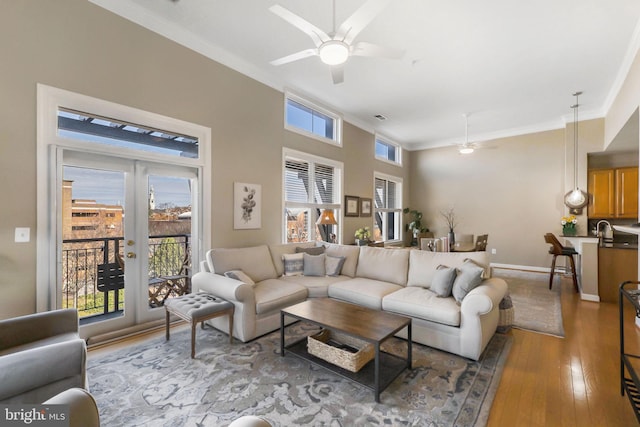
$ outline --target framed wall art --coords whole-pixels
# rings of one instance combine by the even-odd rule
[[[261,185],[257,184],[239,183],[234,183],[234,229],[261,229]]]
[[[370,198],[360,198],[360,216],[363,217],[371,217],[372,215],[372,199]]]
[[[355,217],[359,216],[359,197],[353,196],[345,196],[345,216],[348,216]]]

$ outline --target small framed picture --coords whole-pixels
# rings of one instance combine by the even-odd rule
[[[372,199],[370,198],[360,198],[360,216],[363,217],[371,217],[372,213]]]
[[[353,196],[345,196],[345,216],[348,216],[355,217],[359,216],[359,197]]]

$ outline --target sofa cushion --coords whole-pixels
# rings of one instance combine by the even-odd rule
[[[324,254],[332,256],[344,256],[345,260],[341,274],[351,277],[355,277],[360,248],[357,246],[332,244],[328,243],[324,243],[326,249]]]
[[[333,256],[325,255],[325,271],[327,276],[340,276],[341,272],[346,259],[344,256],[337,257]]]
[[[272,312],[280,309],[306,300],[308,293],[307,288],[299,284],[279,279],[269,279],[257,283],[254,289],[256,305],[256,313],[260,314]]]
[[[361,277],[371,279],[389,282],[398,285],[406,286],[409,257],[411,251],[400,249],[389,249],[365,246],[360,248],[360,254],[358,259],[357,272],[357,277]]]
[[[412,286],[403,288],[384,297],[382,303],[382,308],[386,311],[451,326],[460,326],[460,307],[453,297],[444,298],[438,297],[433,291],[420,287]]]
[[[304,267],[303,265],[304,276],[325,276],[325,254],[315,255],[311,255],[307,253],[303,253]]]
[[[305,253],[311,255],[319,255],[324,254],[325,250],[324,246],[305,247],[297,246],[295,250],[296,253]]]
[[[224,273],[224,276],[243,282],[246,284],[251,285],[255,285],[255,282],[245,273],[241,270],[232,270]]]
[[[291,243],[277,244],[269,245],[269,249],[271,256],[273,264],[276,270],[276,276],[279,277],[284,274],[284,268],[282,255],[287,254],[291,254],[296,253],[296,250],[298,247],[303,248],[311,248],[316,247],[316,242],[300,242],[298,243]]]
[[[236,270],[241,270],[245,273],[255,282],[276,278],[276,272],[269,249],[266,245],[251,247],[226,249],[228,248],[217,248],[209,250],[206,255],[208,265],[211,272],[222,275],[227,271]]]
[[[450,297],[452,293],[452,289],[456,278],[457,272],[455,268],[442,265],[437,267],[430,288],[437,296],[442,297]]]
[[[468,293],[482,282],[482,276],[484,269],[471,260],[466,260],[459,269],[459,272],[453,284],[452,294],[457,302],[461,302]]]
[[[489,255],[485,252],[436,252],[417,250],[411,250],[410,253],[409,269],[407,282],[407,286],[417,286],[426,288],[430,288],[435,273],[438,265],[444,265],[457,268],[461,267],[466,259],[470,259],[484,267],[484,278],[490,277]]]
[[[308,298],[328,297],[328,287],[336,283],[352,279],[347,276],[341,275],[339,276],[325,276],[321,277],[317,276],[292,276],[290,277],[284,276],[278,279],[302,285],[308,289]]]
[[[284,254],[282,255],[284,270],[284,276],[295,276],[302,275],[304,271],[304,254],[300,253],[295,253],[291,254]]]
[[[329,297],[353,303],[370,308],[380,310],[382,307],[382,300],[385,296],[402,288],[402,286],[397,285],[384,281],[356,277],[352,279],[335,283],[329,287],[328,291]]]

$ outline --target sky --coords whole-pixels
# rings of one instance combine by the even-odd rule
[[[64,179],[73,180],[72,198],[95,200],[99,203],[106,204],[124,205],[124,173],[122,172],[65,166],[63,170]],[[155,176],[151,175],[148,180],[154,188],[156,207],[160,208],[167,204],[177,207],[191,206],[189,180],[185,178]]]

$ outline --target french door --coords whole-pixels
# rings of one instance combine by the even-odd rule
[[[58,257],[56,299],[58,308],[69,307],[77,308],[80,318],[81,336],[88,337],[159,319],[164,316],[163,304],[166,299],[190,292],[191,256],[198,251],[199,220],[198,215],[199,198],[198,169],[186,166],[164,164],[141,160],[132,160],[100,154],[61,149],[58,156],[58,231],[56,250]]]

